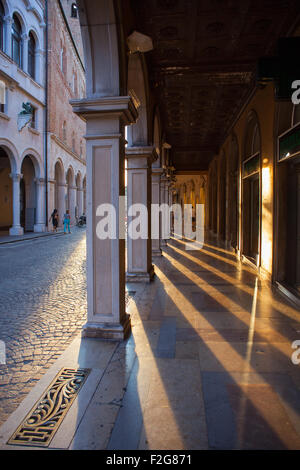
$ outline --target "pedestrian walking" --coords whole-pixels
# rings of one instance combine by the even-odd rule
[[[71,233],[70,228],[70,217],[69,210],[66,210],[66,213],[64,215],[64,222],[63,220],[64,226],[64,231],[65,235],[67,233],[67,229],[68,229],[68,233]]]
[[[54,209],[50,217],[49,221],[52,220],[53,232],[57,232],[58,222],[58,213],[57,209]]]

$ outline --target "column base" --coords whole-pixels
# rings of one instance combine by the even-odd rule
[[[20,236],[24,234],[24,230],[23,227],[19,226],[14,226],[9,229],[9,235],[14,236]]]
[[[88,322],[83,326],[82,333],[82,337],[99,338],[99,339],[115,341],[122,341],[126,339],[130,335],[131,331],[131,324],[130,315],[126,314],[122,323],[111,324],[109,323],[98,323]]]
[[[162,250],[160,249],[154,249],[156,250],[152,250],[152,257],[161,257],[162,255]]]
[[[151,282],[154,278],[155,273],[154,271],[154,267],[152,264],[150,271],[151,272],[136,272],[132,273],[127,272],[126,275],[126,282],[141,282],[139,283],[147,282]]]
[[[34,232],[37,233],[42,233],[46,231],[46,228],[44,224],[35,224],[34,227]]]

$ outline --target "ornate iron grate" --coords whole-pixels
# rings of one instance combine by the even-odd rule
[[[63,368],[56,376],[45,392],[26,417],[8,441],[8,444],[47,447],[50,443],[70,407],[74,401],[85,381],[91,369],[77,369]]]

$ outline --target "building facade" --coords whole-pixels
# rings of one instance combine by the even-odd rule
[[[300,277],[299,208],[300,195],[299,190],[299,151],[298,146],[300,119],[300,107],[289,101],[280,102],[275,99],[275,88],[273,82],[255,90],[251,98],[244,108],[226,140],[210,165],[208,174],[209,196],[208,202],[209,208],[208,227],[211,234],[227,244],[228,248],[235,250],[241,260],[252,265],[262,277],[270,280],[294,300],[299,296]]]
[[[85,77],[79,20],[77,16],[76,3],[67,1],[61,1],[48,2],[49,39],[48,72],[48,155],[50,155],[49,166],[49,196],[48,211],[49,217],[55,207],[59,212],[59,224],[61,225],[66,208],[70,211],[72,225],[85,210],[85,189],[86,185],[85,170],[85,125],[82,120],[73,114],[70,99],[83,98],[85,91]]]
[[[84,67],[68,24],[68,19],[60,2],[48,2],[47,12],[45,1],[10,1],[2,0],[0,4],[0,92],[1,99],[0,120],[0,234],[20,235],[28,231],[42,232],[48,229],[50,214],[56,206],[59,210],[61,223],[65,209],[69,208],[73,224],[77,215],[81,215],[84,211],[85,158],[84,125],[68,108],[70,99],[85,94]],[[73,31],[79,24],[78,18],[72,17]],[[69,17],[74,16],[74,8],[69,8]]]

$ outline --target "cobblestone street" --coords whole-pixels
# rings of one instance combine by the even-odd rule
[[[0,340],[4,341],[6,346],[6,365],[0,365],[0,424],[6,420],[48,368],[67,347],[86,321],[86,259],[85,230],[74,228],[72,234],[67,236],[56,235],[9,244],[0,245]]]

